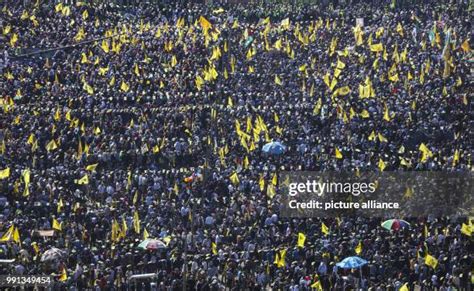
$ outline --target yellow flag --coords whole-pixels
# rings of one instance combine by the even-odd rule
[[[86,167],[86,170],[89,171],[95,171],[97,166],[98,166],[98,163],[94,164],[91,164]]]
[[[246,155],[243,161],[243,167],[244,169],[248,169],[249,165],[249,160],[247,156]]]
[[[85,174],[82,178],[78,179],[75,179],[74,182],[79,185],[84,185],[89,184],[89,179],[87,174]]]
[[[6,74],[5,72],[5,76],[7,80],[11,80],[15,78],[14,77],[12,73],[11,72],[7,72]]]
[[[361,117],[364,118],[369,118],[370,116],[369,112],[368,111],[364,109],[360,114]]]
[[[260,175],[259,182],[260,191],[264,191],[265,185],[265,180],[262,175],[261,177]]]
[[[342,153],[340,152],[338,148],[335,148],[335,157],[338,159],[342,159],[343,157]]]
[[[217,248],[217,244],[215,242],[211,242],[211,248],[212,254],[217,255],[218,253]]]
[[[176,56],[173,55],[171,59],[171,67],[175,67],[177,65],[177,61]]]
[[[196,86],[199,92],[201,90],[202,86],[204,83],[204,81],[201,76],[197,75],[195,81]]]
[[[58,107],[55,113],[54,118],[55,121],[59,121],[60,119],[60,112],[59,107]]]
[[[177,183],[175,183],[173,189],[173,193],[174,191],[175,195],[178,195],[179,193],[179,188]]]
[[[81,206],[79,202],[76,202],[74,205],[72,210],[74,211],[72,212],[77,212],[77,210],[81,208]]]
[[[433,268],[433,269],[437,269],[436,268],[438,264],[438,260],[432,256],[428,254],[427,254],[425,258],[425,264]]]
[[[75,41],[78,42],[79,42],[85,38],[85,31],[83,27],[81,27],[78,31],[74,38]]]
[[[419,151],[422,153],[421,162],[424,162],[429,158],[433,157],[433,154],[431,150],[423,143],[419,145]]]
[[[181,28],[185,25],[185,21],[183,17],[182,17],[178,18],[178,19],[175,25],[177,28]]]
[[[89,145],[86,143],[85,142],[84,148],[84,152],[86,155],[87,157],[89,154]]]
[[[282,20],[280,24],[280,26],[284,29],[288,29],[290,25],[290,21],[289,18],[286,18]]]
[[[15,229],[15,226],[13,225],[11,225],[8,230],[4,233],[0,239],[0,242],[6,242],[12,240]]]
[[[134,212],[133,223],[134,231],[138,234],[140,234],[140,220],[139,216],[138,211],[136,211]]]
[[[424,70],[422,70],[424,69],[420,70],[420,75],[419,80],[420,84],[423,84],[424,82]]]
[[[343,86],[345,87],[341,87],[337,89],[334,93],[336,96],[344,96],[350,93],[351,91],[349,86]]]
[[[322,105],[322,100],[323,99],[319,98],[315,105],[314,110],[313,108],[313,113],[314,115],[318,115],[321,109]]]
[[[10,175],[10,169],[8,166],[6,169],[0,170],[0,180],[8,178]]]
[[[10,43],[11,47],[14,47],[15,45],[18,40],[18,36],[15,32],[10,39]]]
[[[276,191],[275,186],[271,183],[270,182],[267,186],[267,196],[271,199],[276,195]]]
[[[275,83],[276,84],[281,86],[282,84],[282,83],[278,75],[275,75],[274,81]]]
[[[55,5],[55,12],[61,12],[63,8],[63,4],[61,2]]]
[[[409,291],[408,284],[409,283],[406,283],[400,287],[399,291]]]
[[[252,56],[253,56],[252,51],[250,48],[247,52],[246,57],[247,60],[251,60]]]
[[[214,47],[212,52],[212,56],[211,56],[210,60],[216,60],[220,58],[221,56],[221,52],[219,47]]]
[[[334,53],[336,49],[337,45],[338,39],[337,37],[333,37],[332,39],[328,50],[329,50],[329,56],[332,56]]]
[[[383,172],[386,167],[386,165],[384,161],[380,158],[378,164],[378,168],[381,169],[379,170]]]
[[[134,73],[138,78],[140,75],[140,73],[139,68],[137,63],[135,63],[134,68]]]
[[[231,182],[235,185],[239,184],[239,180],[238,176],[236,172],[234,172],[229,178]]]
[[[300,232],[299,234],[298,232],[298,236],[297,247],[303,248],[305,243],[306,238],[305,234]]]
[[[31,244],[34,250],[36,255],[39,254],[40,250],[37,243],[36,242],[32,242]]]
[[[363,31],[362,31],[360,26],[358,24],[354,29],[354,37],[356,42],[356,46],[359,46],[363,44]]]
[[[401,145],[398,151],[396,151],[400,154],[401,154],[405,153],[405,149],[404,145]]]
[[[98,127],[97,126],[94,130],[94,134],[97,135],[99,135],[101,133],[101,129]]]
[[[360,240],[358,244],[355,248],[355,251],[358,256],[362,251],[362,243]]]
[[[65,119],[68,121],[72,121],[71,114],[70,110],[68,110],[65,115]]]
[[[400,22],[397,24],[396,31],[403,37],[404,35],[403,28],[401,23]]]
[[[285,249],[278,251],[276,254],[274,263],[278,268],[282,268],[286,266],[285,258],[286,256],[286,249]]]
[[[148,230],[147,232],[146,227],[143,232],[143,238],[144,240],[148,239],[149,235]]]
[[[30,175],[30,171],[27,167],[22,173],[22,176],[24,180],[25,185],[25,189],[23,195],[24,196],[29,196],[29,191]]]
[[[128,228],[127,223],[124,217],[122,217],[122,226],[120,232],[120,236],[121,238],[125,238],[127,234]]]
[[[211,28],[212,28],[212,24],[205,18],[206,17],[200,16],[199,21],[199,23],[202,29],[206,32]]]
[[[326,223],[322,222],[321,227],[321,231],[323,234],[327,236],[329,233],[329,228],[324,224]]]
[[[469,52],[471,51],[470,46],[468,39],[467,39],[462,43],[461,47],[464,52]]]
[[[281,50],[282,46],[282,42],[281,39],[279,39],[274,43],[273,47],[274,45],[275,49],[280,50]]]
[[[52,228],[55,230],[62,231],[62,223],[60,223],[54,218],[53,217]]]
[[[21,241],[19,231],[17,227],[14,228],[13,237],[12,236],[13,240],[13,241],[19,244],[21,244]]]
[[[378,43],[380,44],[374,44],[370,45],[370,50],[373,52],[380,52],[384,50],[382,43]]]
[[[380,142],[385,142],[386,143],[389,141],[380,133],[378,133],[378,137]]]
[[[461,229],[461,233],[467,236],[471,237],[472,235],[472,227],[463,223]]]
[[[83,87],[83,88],[87,93],[91,95],[95,93],[94,92],[92,85],[91,87],[87,82],[84,82]]]
[[[62,199],[61,197],[57,205],[57,212],[59,213],[61,212],[63,207],[64,207],[64,204]]]
[[[115,218],[113,220],[111,230],[111,240],[114,241],[118,241],[120,238],[120,234],[119,225]]]
[[[278,182],[277,174],[275,172],[272,178],[272,184],[276,186]]]
[[[129,85],[125,82],[122,80],[122,82],[120,88],[123,92],[128,92],[129,90]]]
[[[135,205],[137,203],[138,199],[138,193],[139,195],[138,190],[136,190],[132,200],[132,203]]]
[[[313,284],[312,283],[310,287],[316,290],[317,291],[323,291],[322,285],[320,280],[315,281]]]
[[[109,45],[109,41],[105,39],[103,41],[102,39],[101,46],[102,50],[106,53],[108,53],[110,50]]]
[[[3,30],[3,35],[7,35],[11,30],[11,25],[8,25],[4,27]]]
[[[31,148],[32,152],[35,152],[38,147],[38,141],[36,140],[31,144]]]
[[[166,246],[168,246],[172,238],[171,236],[167,236],[162,239]]]
[[[58,148],[56,141],[53,138],[46,146],[46,150],[49,152]]]
[[[384,112],[383,119],[389,122],[391,121],[391,119],[389,113],[388,108],[385,104],[384,108]]]
[[[67,280],[68,278],[67,274],[66,267],[63,267],[62,270],[62,272],[59,278],[58,279],[58,280],[63,282]]]
[[[347,65],[338,59],[337,62],[336,68],[341,70],[345,68],[346,66]]]

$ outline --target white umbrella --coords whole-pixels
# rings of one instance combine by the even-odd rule
[[[44,252],[41,257],[41,262],[46,262],[58,260],[65,256],[66,254],[66,252],[57,248],[53,247],[52,248]]]

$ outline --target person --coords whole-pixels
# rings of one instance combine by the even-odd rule
[[[471,285],[472,256],[469,219],[461,217],[407,218],[412,226],[393,233],[381,228],[382,218],[353,217],[296,219],[282,216],[279,210],[282,193],[277,177],[280,171],[381,171],[418,170],[471,172],[473,147],[470,137],[472,110],[470,98],[469,62],[472,33],[469,16],[456,4],[446,5],[432,1],[412,6],[390,7],[389,3],[316,6],[276,4],[204,6],[186,3],[117,6],[112,2],[91,5],[84,3],[23,3],[8,0],[2,9],[3,63],[1,78],[0,192],[6,198],[0,218],[3,258],[15,258],[22,274],[54,274],[55,284],[61,288],[125,290],[152,284],[130,280],[134,274],[156,273],[156,289],[243,289],[264,288],[310,290],[318,277],[323,290],[354,288],[385,290],[398,283],[430,289],[443,286],[467,290]],[[356,240],[362,242],[361,256],[371,263],[355,273],[337,268],[336,263],[355,253]],[[286,154],[276,157],[262,153],[263,144],[277,140],[287,146]],[[43,254],[53,247],[66,251],[50,269],[40,260]],[[305,247],[297,248],[298,231],[306,235]],[[36,230],[52,230],[53,237],[39,237]],[[321,233],[322,222],[332,230],[328,236]],[[158,248],[145,240],[158,239],[162,243]],[[437,264],[426,264],[427,254],[437,260]],[[364,18],[364,27],[355,27],[357,18]],[[334,156],[337,148],[343,158]],[[428,149],[420,153],[421,143]]]

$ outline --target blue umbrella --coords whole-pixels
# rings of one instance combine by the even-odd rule
[[[266,144],[265,144],[262,149],[263,152],[268,154],[277,155],[283,154],[286,150],[286,147],[282,144],[279,142],[271,142]]]
[[[345,269],[352,269],[361,267],[369,262],[359,257],[355,256],[351,256],[346,258],[340,262],[336,264],[336,266]]]

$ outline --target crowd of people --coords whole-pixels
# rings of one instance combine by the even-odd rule
[[[0,258],[14,262],[0,265],[3,274],[28,275],[46,274],[54,277],[54,288],[72,290],[194,290],[249,289],[304,290],[470,290],[472,281],[472,222],[466,216],[405,218],[411,225],[393,232],[379,226],[388,217],[288,218],[280,216],[279,171],[472,171],[473,125],[471,74],[472,53],[470,47],[472,32],[470,9],[462,3],[435,1],[400,7],[395,1],[321,7],[284,5],[224,6],[144,4],[122,7],[105,0],[102,4],[5,1],[1,9],[0,144]],[[343,258],[356,255],[369,261],[363,268],[348,270],[335,267]],[[285,154],[271,155],[261,152],[264,144],[278,141],[286,146]],[[138,247],[144,241],[160,240],[160,247]],[[153,279],[134,279],[133,275],[154,273]]]

